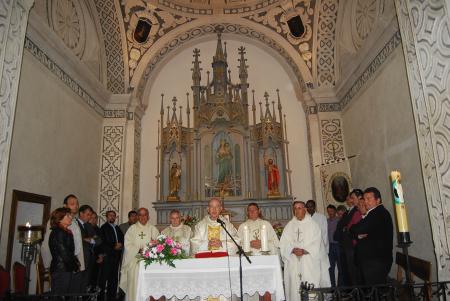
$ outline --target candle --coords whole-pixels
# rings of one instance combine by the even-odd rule
[[[269,251],[268,246],[267,234],[267,230],[265,225],[262,225],[261,228],[260,232],[261,240],[261,251],[265,252],[268,251]]]
[[[250,252],[250,238],[249,229],[247,225],[244,225],[243,230],[243,246],[244,252]]]
[[[392,171],[391,174],[392,187],[394,196],[395,209],[399,234],[399,238],[398,239],[399,243],[410,243],[409,228],[407,219],[405,202],[403,196],[403,192],[401,184],[401,176],[400,172],[396,171]]]

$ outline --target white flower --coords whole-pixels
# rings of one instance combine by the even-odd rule
[[[159,257],[160,255],[160,258],[164,258],[165,257],[163,253],[160,253]]]

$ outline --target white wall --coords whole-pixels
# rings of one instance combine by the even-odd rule
[[[436,267],[436,262],[434,254],[430,223],[426,202],[415,128],[407,79],[404,56],[400,45],[394,52],[362,92],[353,99],[348,109],[343,113],[344,133],[346,150],[348,154],[360,154],[355,158],[350,160],[353,186],[363,188],[374,186],[380,189],[385,207],[389,210],[394,218],[394,214],[389,175],[391,170],[399,170],[402,175],[402,183],[410,227],[411,238],[413,243],[409,254],[432,262],[435,271]],[[400,250],[394,247],[394,252]],[[435,273],[432,278],[436,279]]]
[[[233,82],[238,82],[238,47],[242,46],[246,47],[246,54],[249,76],[248,80],[250,84],[249,91],[255,90],[255,98],[257,102],[264,100],[263,95],[266,90],[270,95],[270,100],[276,100],[276,88],[280,89],[280,96],[284,112],[287,116],[287,126],[291,167],[292,171],[293,195],[301,199],[307,199],[312,197],[310,166],[307,137],[306,120],[305,115],[294,93],[294,84],[278,61],[268,53],[252,44],[234,40],[229,36],[224,37],[227,42],[228,62],[229,68],[232,72],[231,77]],[[211,71],[212,58],[215,53],[217,40],[209,40],[183,50],[166,63],[152,83],[149,105],[142,120],[142,144],[140,180],[140,198],[141,206],[150,207],[152,202],[156,199],[156,190],[157,154],[156,150],[157,140],[157,123],[160,109],[161,93],[165,94],[165,106],[173,104],[169,101],[175,96],[181,101],[181,105],[186,109],[186,92],[190,93],[190,103],[192,107],[192,93],[191,89],[192,81],[192,52],[195,47],[201,50],[202,84],[206,84],[206,70]],[[155,210],[151,210],[151,222],[156,223]],[[182,118],[186,124],[186,114]],[[251,93],[248,94],[251,102]]]
[[[7,250],[7,240],[9,229],[12,194],[13,189],[45,195],[52,197],[52,209],[60,207],[65,196],[69,193],[73,193],[78,196],[81,204],[89,204],[95,208],[97,204],[98,190],[98,176],[100,159],[101,133],[102,118],[84,103],[73,92],[51,73],[25,49],[24,54],[20,81],[8,174],[0,247],[0,264],[5,265]]]

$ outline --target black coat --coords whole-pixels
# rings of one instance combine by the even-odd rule
[[[91,224],[87,223],[82,224],[77,218],[77,223],[78,223],[83,241],[82,240],[83,248],[84,260],[86,268],[91,267],[94,262],[95,258],[94,253],[94,248],[96,246],[87,241],[84,240],[87,238],[93,238],[95,235],[95,231]]]
[[[393,222],[390,214],[383,205],[379,205],[367,214],[359,223],[352,226],[350,230],[354,237],[358,238],[358,235],[367,234],[368,237],[357,239],[356,253],[356,261],[362,265],[365,261],[376,261],[387,264],[392,264],[393,258],[392,254],[393,248]]]
[[[120,250],[114,250],[114,247],[117,242],[121,243],[123,246],[124,240],[124,236],[120,229],[117,225],[114,225],[117,235],[117,240],[116,242],[116,237],[114,233],[114,231],[110,224],[106,223],[104,223],[101,227],[102,249],[104,254],[108,257],[120,258],[122,251]]]
[[[352,242],[352,238],[346,227],[350,222],[355,212],[358,210],[356,206],[354,206],[350,211],[346,212],[343,216],[339,221],[336,227],[336,230],[333,237],[335,241],[337,241],[340,245],[346,249],[352,249],[353,247]]]
[[[50,273],[59,272],[78,272],[80,267],[78,259],[74,253],[74,243],[73,234],[58,227],[52,229],[49,238],[49,247],[52,257],[50,268]]]

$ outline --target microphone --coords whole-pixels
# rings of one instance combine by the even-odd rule
[[[216,221],[220,224],[224,226],[225,226],[225,222],[223,221],[219,218],[218,217]]]

